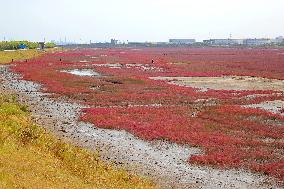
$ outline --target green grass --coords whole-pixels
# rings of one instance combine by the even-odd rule
[[[154,184],[147,180],[129,174],[125,171],[116,169],[110,165],[100,160],[98,153],[94,153],[87,150],[73,146],[58,139],[54,136],[32,122],[27,107],[22,105],[17,102],[15,97],[10,95],[0,95],[0,188],[66,188],[70,189],[75,188],[157,188]]]

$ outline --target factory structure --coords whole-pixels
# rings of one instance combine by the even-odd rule
[[[229,46],[227,47],[236,46],[247,46],[251,47],[280,45],[284,47],[284,37],[280,36],[273,39],[269,38],[257,38],[235,39],[231,38],[215,39],[211,39],[203,40],[202,42],[198,42],[194,39],[190,38],[174,38],[170,39],[166,42],[141,42],[121,41],[113,38],[108,42],[91,43],[91,39],[89,44],[63,44],[66,46],[71,46],[94,47],[100,48],[123,47],[177,47],[181,46],[183,47],[192,46],[196,46],[200,47],[205,46],[219,46],[224,47]]]
[[[203,40],[203,42],[205,45],[216,46],[241,46],[239,45],[248,46],[260,46],[276,44],[280,44],[284,42],[284,38],[281,36],[274,39],[266,38],[256,38],[238,39],[230,39],[232,38],[224,39],[215,39]]]
[[[242,39],[210,39],[208,40],[203,40],[203,43],[207,45],[213,45],[217,46],[228,45],[242,45],[244,44],[244,40]]]
[[[164,44],[173,45],[195,45],[214,46],[259,46],[272,45],[276,45],[283,44],[284,42],[284,38],[283,36],[279,36],[274,39],[266,38],[256,38],[236,39],[229,38],[217,39],[213,39],[203,40],[203,42],[196,42],[196,40],[194,39],[169,39],[169,42]]]
[[[176,45],[181,44],[192,44],[196,43],[196,40],[194,39],[169,39],[169,43],[172,44],[178,44]]]

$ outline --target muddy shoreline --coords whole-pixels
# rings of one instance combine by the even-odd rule
[[[152,178],[159,184],[166,188],[280,188],[273,179],[260,175],[241,170],[222,170],[192,165],[188,164],[187,161],[190,155],[202,153],[200,149],[184,145],[184,146],[162,141],[158,141],[146,142],[124,131],[120,131],[96,128],[92,124],[80,122],[78,120],[82,106],[68,101],[68,99],[57,99],[49,98],[50,95],[40,92],[41,85],[28,81],[22,80],[20,76],[9,71],[9,66],[0,66],[0,89],[4,91],[9,91],[18,94],[20,101],[28,105],[32,112],[33,118],[36,122],[55,134],[59,137],[71,142],[79,146],[94,150],[99,150],[102,159],[113,161],[119,167],[121,167],[133,173]]]

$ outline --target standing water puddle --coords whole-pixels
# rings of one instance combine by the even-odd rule
[[[101,76],[99,73],[94,71],[90,69],[81,69],[83,70],[77,69],[73,69],[75,70],[65,70],[60,72],[62,72],[69,73],[74,75],[83,76]]]

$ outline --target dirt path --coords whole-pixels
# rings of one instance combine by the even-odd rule
[[[96,128],[91,124],[83,123],[77,121],[80,114],[80,105],[69,102],[65,99],[50,99],[48,94],[39,93],[40,85],[27,81],[22,80],[19,76],[9,72],[7,66],[0,66],[1,85],[2,90],[9,90],[17,93],[22,101],[30,106],[35,120],[40,124],[57,135],[80,146],[88,148],[92,150],[100,150],[101,158],[113,161],[117,166],[122,167],[132,172],[145,176],[150,176],[160,184],[167,188],[256,188],[278,188],[273,180],[261,175],[251,173],[246,171],[228,170],[221,170],[191,165],[187,163],[188,158],[193,154],[202,153],[200,149],[187,146],[178,145],[161,141],[145,142],[124,131],[119,131]]]

